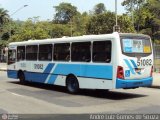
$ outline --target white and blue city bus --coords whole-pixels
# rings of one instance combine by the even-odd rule
[[[115,32],[111,34],[97,35],[89,35],[74,37],[66,37],[53,39],[37,40],[31,40],[20,42],[14,42],[9,44],[8,57],[8,77],[11,78],[19,79],[22,83],[26,81],[33,82],[38,82],[42,83],[55,85],[66,86],[69,92],[73,93],[77,92],[79,88],[82,89],[107,89],[105,90],[122,88],[126,89],[135,88],[143,86],[151,86],[153,78],[152,76],[153,68],[153,54],[151,40],[149,36],[140,34],[120,33]]]

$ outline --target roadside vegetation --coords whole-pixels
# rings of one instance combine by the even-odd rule
[[[94,34],[104,34],[113,32],[113,27],[115,24],[115,13],[108,10],[106,6],[102,3],[95,5],[93,9],[87,12],[80,13],[77,9],[77,7],[69,3],[63,2],[58,5],[59,6],[54,6],[55,13],[46,13],[49,14],[53,14],[53,20],[41,21],[39,17],[28,18],[28,20],[24,21],[14,20],[9,16],[8,11],[3,8],[0,8],[0,47],[14,41],[23,41],[31,39],[35,40],[36,39],[55,38],[65,36],[76,36]],[[126,9],[126,13],[122,14],[123,15],[118,15],[118,23],[121,32],[131,32],[147,34],[151,36],[153,41],[158,44],[160,43],[160,4],[159,0],[125,0],[122,4]]]

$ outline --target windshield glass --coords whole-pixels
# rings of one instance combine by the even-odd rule
[[[9,50],[8,53],[8,65],[11,64],[15,63],[16,59],[16,50]]]
[[[121,43],[123,55],[124,54],[131,56],[138,55],[144,55],[142,56],[146,55],[144,56],[151,54],[152,52],[151,47],[150,38],[146,37],[137,37],[133,36],[135,37],[121,37]]]

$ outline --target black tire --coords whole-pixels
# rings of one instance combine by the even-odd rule
[[[24,84],[25,82],[25,76],[23,72],[21,72],[20,71],[19,76],[20,83]]]
[[[66,87],[69,93],[74,94],[78,92],[79,88],[79,84],[77,78],[74,76],[68,76],[66,80]]]

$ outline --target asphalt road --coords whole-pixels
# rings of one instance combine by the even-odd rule
[[[126,114],[133,113],[144,113],[150,113],[148,114],[156,113],[160,113],[160,89],[154,88],[143,88],[124,90],[122,89],[118,90],[104,91],[86,90],[82,90],[76,95],[72,95],[68,93],[64,87],[55,86],[31,83],[28,83],[24,85],[20,84],[18,80],[12,79],[8,79],[6,76],[6,72],[0,71],[0,114],[6,113],[15,114],[80,114],[103,113],[128,113]]]

